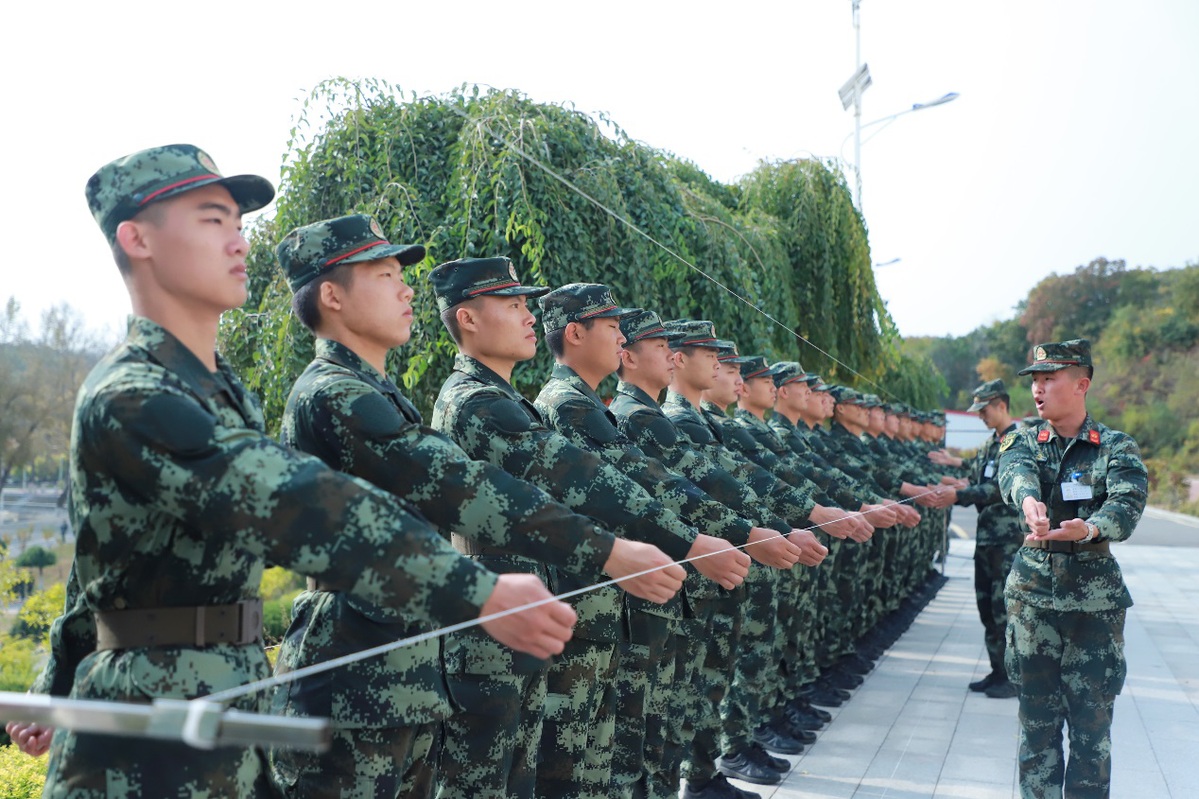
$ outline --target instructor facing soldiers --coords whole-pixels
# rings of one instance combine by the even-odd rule
[[[1042,422],[1007,434],[1000,445],[999,484],[1005,501],[1021,510],[1030,531],[1016,558],[1005,589],[1009,616],[1007,660],[1009,676],[1019,683],[1019,781],[1024,798],[1066,797],[1105,797],[1109,795],[1111,770],[1111,724],[1115,696],[1121,691],[1127,670],[1122,646],[1125,614],[1132,601],[1109,545],[1131,536],[1145,507],[1148,489],[1147,473],[1134,439],[1095,421],[1086,410],[1086,397],[1094,375],[1088,340],[1079,339],[1037,346],[1034,362],[1019,373],[1033,375],[1032,395]],[[1069,763],[1063,761],[1062,723],[1069,725]]]

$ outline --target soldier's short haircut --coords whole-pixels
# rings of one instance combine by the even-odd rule
[[[1093,379],[1094,369],[1092,365],[1086,365],[1084,366],[1073,366],[1065,367],[1076,377],[1084,376],[1089,379]]]
[[[563,356],[565,352],[564,338],[566,327],[556,330],[544,333],[544,338],[551,355],[556,359]],[[580,321],[573,323],[582,325],[584,329],[590,330],[597,320],[593,318]]]
[[[451,339],[457,347],[461,345],[461,333],[456,314],[457,310],[462,307],[469,307],[477,298],[472,298],[452,306],[440,312],[439,316]]]
[[[318,277],[296,290],[292,299],[292,310],[300,323],[311,332],[315,332],[321,321],[320,302],[320,291],[323,284],[331,282],[347,290],[351,285],[354,273],[353,264],[339,264],[323,272]]]
[[[163,217],[164,202],[154,202],[139,211],[130,221],[144,222],[156,227],[161,225]],[[126,253],[118,240],[114,238],[112,245],[113,258],[121,275],[128,275],[131,269],[131,263]]]
[[[686,346],[672,348],[674,352],[683,354],[689,357],[693,356],[697,350],[702,349],[696,345],[688,345]]]
[[[1010,409],[1010,396],[1007,392],[996,395],[995,399],[997,399],[1004,404],[1005,409]]]

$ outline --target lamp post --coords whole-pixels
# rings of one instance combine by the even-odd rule
[[[861,60],[860,23],[860,0],[852,0],[853,23],[855,32],[855,72],[851,77],[838,91],[844,109],[848,110],[851,104],[854,108],[854,131],[852,135],[855,141],[854,156],[855,196],[855,204],[860,214],[862,209],[861,200],[861,130],[882,123],[889,123],[900,116],[951,102],[959,96],[957,92],[950,92],[930,102],[913,104],[911,108],[873,121],[865,125],[861,124],[861,95],[873,83],[867,66]],[[841,147],[848,141],[848,136]]]

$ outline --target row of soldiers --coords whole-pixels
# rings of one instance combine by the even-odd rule
[[[207,155],[189,144],[138,152],[102,167],[88,183],[87,197],[128,288],[134,311],[127,340],[99,364],[81,389],[71,441],[72,519],[79,538],[64,615],[53,624],[51,657],[34,690],[60,695],[130,701],[227,693],[267,677],[257,587],[266,562],[310,575],[276,662],[278,675],[476,617],[480,625],[275,686],[266,700],[277,713],[331,718],[333,747],[320,755],[285,749],[187,752],[168,742],[130,742],[18,724],[9,729],[25,751],[53,750],[47,796],[176,795],[547,797],[677,796],[681,777],[686,797],[752,797],[726,777],[776,784],[788,762],[769,753],[798,753],[862,678],[929,589],[932,557],[943,546],[944,514],[933,509],[942,472],[925,457],[941,440],[943,420],[826,382],[798,364],[742,355],[704,320],[662,321],[654,310],[620,306],[604,284],[527,287],[506,258],[470,258],[441,264],[429,275],[442,320],[459,351],[428,425],[386,373],[387,354],[411,336],[413,290],[402,272],[427,256],[422,246],[391,243],[374,219],[359,214],[322,221],[291,231],[276,248],[298,320],[316,336],[316,357],[291,390],[278,443],[264,435],[261,411],[214,348],[220,313],[244,303],[246,249],[240,217],[271,202],[274,187],[258,176],[223,177]],[[511,371],[537,351],[533,298],[556,366],[535,402],[512,387]],[[620,378],[609,405],[595,392],[613,372]],[[265,698],[250,687],[236,704],[258,710]]]

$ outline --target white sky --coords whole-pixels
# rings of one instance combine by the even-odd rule
[[[0,209],[10,225],[3,296],[16,295],[30,315],[65,299],[98,328],[119,328],[129,307],[122,286],[82,195],[87,176],[108,160],[150,146],[184,140],[208,149],[224,173],[258,172],[276,181],[291,121],[311,87],[328,76],[379,77],[412,92],[440,94],[464,82],[518,89],[539,102],[570,102],[584,112],[606,112],[634,138],[692,160],[719,180],[731,181],[765,158],[840,155],[853,126],[836,93],[855,68],[851,0],[721,3],[625,2],[352,2],[143,3],[115,0],[87,5],[30,3],[10,7],[0,39],[8,181]],[[901,117],[862,147],[863,202],[875,262],[902,259],[877,271],[880,290],[904,335],[960,334],[1001,317],[1044,275],[1068,272],[1098,256],[1166,269],[1199,261],[1199,88],[1199,4],[1191,0],[862,0],[862,51],[875,83],[864,95],[864,123],[956,90],[958,101]]]

